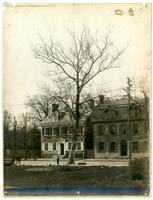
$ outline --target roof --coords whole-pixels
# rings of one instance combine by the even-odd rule
[[[53,112],[50,117],[47,117],[41,122],[40,126],[46,127],[51,126],[75,126],[75,122],[77,122],[73,119],[72,119],[69,113],[62,113],[62,114],[57,112]],[[80,119],[80,125],[82,125],[85,120],[86,119],[82,119],[81,121]]]
[[[123,120],[127,120],[128,118],[128,112],[129,106],[128,108],[128,103],[124,103],[124,104],[121,102],[126,102],[127,99],[123,100],[125,101],[121,101],[115,100],[113,103],[109,104],[105,103],[101,105],[96,106],[92,112],[89,116],[88,119],[90,119],[91,122],[95,122],[108,121],[113,120],[111,121]],[[142,101],[139,101],[139,104],[132,103],[131,105],[131,109],[132,108],[140,107],[138,108],[142,110],[142,118],[146,117],[145,116],[144,109],[144,101],[140,100]],[[116,113],[116,117],[113,119],[106,119],[106,111],[107,113],[110,109]]]

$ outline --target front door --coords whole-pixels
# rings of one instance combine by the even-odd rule
[[[127,142],[124,140],[123,140],[120,145],[120,155],[123,156],[127,156]]]
[[[61,143],[60,145],[61,151],[61,155],[64,155],[64,144]]]

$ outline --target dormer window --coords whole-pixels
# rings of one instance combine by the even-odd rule
[[[116,111],[111,107],[109,106],[105,111],[106,120],[107,119],[115,119],[117,116],[117,111]]]
[[[130,112],[130,116],[132,117],[136,117],[136,118],[141,116],[141,112],[142,112],[140,108],[134,104],[132,104]]]

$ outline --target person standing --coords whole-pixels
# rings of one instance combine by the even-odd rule
[[[57,165],[59,165],[59,155],[57,153]]]

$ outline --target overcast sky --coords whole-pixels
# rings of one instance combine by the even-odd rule
[[[145,7],[140,4],[108,5],[71,5],[45,6],[41,7],[39,6],[27,7],[23,6],[17,7],[9,7],[5,10],[4,17],[4,29],[3,38],[4,42],[3,59],[4,66],[3,75],[3,88],[4,86],[3,102],[4,108],[16,115],[25,111],[24,104],[26,100],[26,96],[38,93],[40,84],[47,79],[46,72],[50,66],[35,58],[32,50],[32,46],[40,42],[39,34],[44,37],[48,37],[50,33],[59,41],[67,45],[66,43],[67,39],[66,28],[74,27],[77,31],[81,29],[82,26],[87,26],[94,35],[98,30],[98,34],[103,36],[107,32],[108,27],[112,27],[112,39],[118,47],[122,48],[128,45],[128,47],[118,62],[120,68],[107,71],[97,77],[94,81],[94,86],[92,86],[95,91],[105,90],[116,91],[116,94],[120,94],[121,88],[126,86],[126,76],[134,77],[135,81],[137,82],[148,75],[150,71],[151,53],[150,44],[151,46],[150,35],[150,12],[151,8],[149,6]],[[122,15],[116,15],[114,11],[118,9],[122,10]],[[133,11],[133,16],[129,15],[128,11],[131,7]]]

